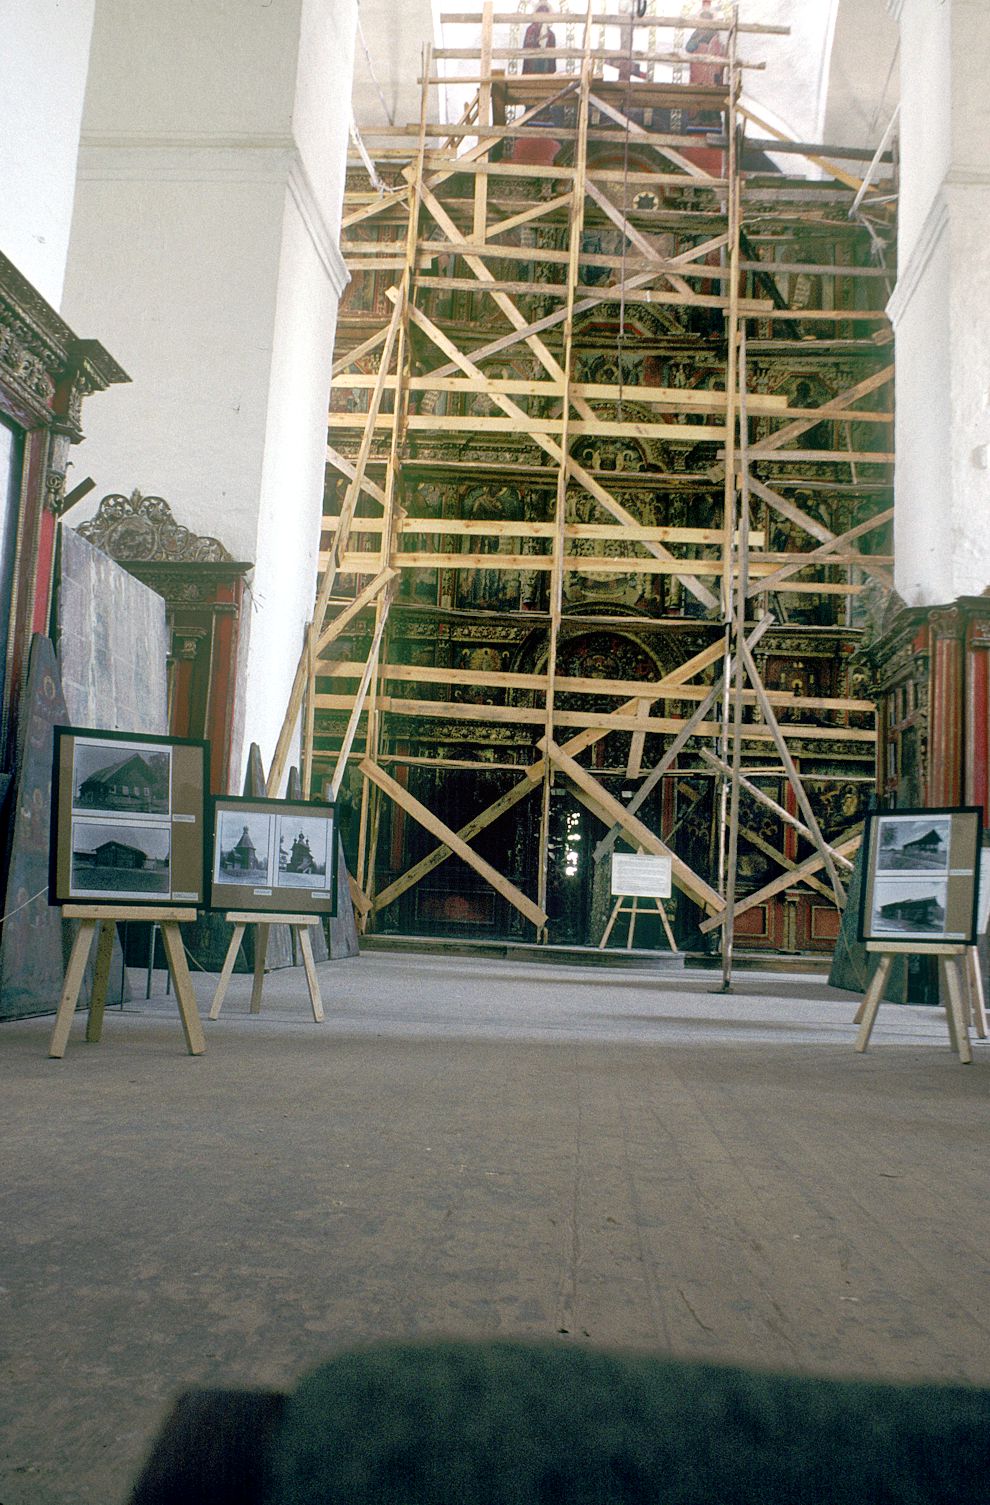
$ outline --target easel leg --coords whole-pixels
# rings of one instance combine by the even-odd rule
[[[963,1010],[963,991],[958,957],[946,957],[945,962],[945,975],[948,991],[947,1010],[955,1025],[955,1044],[961,1063],[968,1064],[972,1061],[968,1030]]]
[[[85,1037],[88,1042],[97,1043],[101,1038],[113,945],[115,926],[114,920],[103,920],[100,924],[96,955],[96,961]]]
[[[942,956],[939,960],[938,968],[940,985],[939,998],[945,1013],[947,1028],[952,1049],[958,1052],[958,1037],[953,1009],[948,976],[948,960]]]
[[[96,920],[82,920],[74,942],[65,975],[64,983],[49,1048],[49,1056],[53,1058],[63,1058],[72,1020],[97,924]]]
[[[246,927],[242,924],[237,924],[234,928],[231,939],[209,1013],[210,1020],[217,1020],[236,962],[236,958]]]
[[[633,946],[638,910],[638,898],[634,895],[631,908],[626,948],[627,952],[631,950]]]
[[[668,943],[672,952],[677,950],[675,938],[662,899],[657,899],[657,905],[662,923]]]
[[[259,923],[256,928],[255,939],[255,955],[254,974],[250,1004],[250,1013],[255,1014],[260,1012],[261,999],[264,976],[269,927],[267,924]]]
[[[621,909],[622,901],[621,895],[616,901],[602,938],[597,949],[605,949],[608,941]]]
[[[984,1039],[988,1038],[988,1030],[986,1009],[979,955],[977,947],[969,947],[966,953],[966,962],[970,986],[971,1009],[975,1031],[979,1038]]]
[[[302,955],[313,1013],[314,1021],[323,1023],[324,1013],[308,926],[301,925],[294,928],[297,934],[299,948]]]
[[[892,962],[892,955],[882,953],[876,971],[869,985],[857,1017],[862,1016],[861,1025],[855,1047],[858,1052],[865,1052],[869,1041]]]
[[[192,1055],[202,1055],[205,1051],[205,1040],[178,926],[174,921],[162,921],[161,932],[173,982],[188,1052]]]

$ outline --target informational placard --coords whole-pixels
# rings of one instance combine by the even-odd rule
[[[975,807],[937,809],[875,812],[868,816],[864,838],[865,861],[860,913],[860,937],[862,941],[901,943],[909,940],[922,952],[926,945],[975,944],[977,933],[982,811]]]
[[[337,846],[334,806],[298,801],[227,797],[214,800],[209,904],[212,909],[264,911],[332,915],[336,912],[336,862]]]
[[[50,904],[97,903],[112,906],[143,904],[201,904],[205,898],[206,830],[206,794],[209,784],[209,748],[205,742],[151,735],[59,726],[55,728],[49,892]]]
[[[671,896],[671,860],[670,856],[626,853],[613,853],[611,871],[611,892],[613,896],[666,898]]]

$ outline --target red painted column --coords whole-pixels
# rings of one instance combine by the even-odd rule
[[[929,618],[931,629],[931,702],[929,748],[929,806],[936,807],[959,805],[963,800],[964,676],[964,617],[959,607],[933,609]]]
[[[966,699],[967,703],[964,802],[981,807],[985,827],[990,817],[990,777],[987,770],[990,757],[990,617],[970,620],[966,635]]]
[[[243,580],[238,578],[218,586],[212,609],[212,668],[205,733],[211,744],[211,782],[214,793],[227,793],[230,772],[230,755],[236,693],[236,678],[240,612],[242,605]],[[309,798],[309,791],[304,791],[304,798]]]

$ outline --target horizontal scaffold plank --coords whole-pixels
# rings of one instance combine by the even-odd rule
[[[491,60],[500,61],[537,59],[541,60],[580,61],[586,57],[596,62],[602,61],[616,64],[616,50],[598,47],[586,50],[571,47],[533,48],[504,46],[491,49]],[[674,65],[689,63],[693,55],[683,51],[667,51],[663,52],[635,50],[622,52],[622,62],[637,66],[642,63]],[[477,47],[459,48],[436,48],[432,54],[433,59],[469,61],[479,59],[481,55]],[[739,59],[738,66],[742,68],[764,70],[765,62]],[[470,82],[455,75],[446,81],[452,83]],[[502,76],[497,74],[485,75],[482,81]]]
[[[786,310],[774,309],[768,314],[749,311],[744,300],[740,300],[740,312],[750,319],[765,319],[769,322],[794,321],[844,322],[849,321],[872,321],[890,323],[889,316],[884,309],[836,309]]]
[[[536,253],[532,247],[506,246],[484,242],[421,241],[419,245],[419,255],[425,258],[439,255],[460,257],[475,256],[485,259],[531,262],[537,259],[542,263],[569,266],[570,255],[568,251],[542,248]],[[596,252],[578,254],[578,265],[604,266],[631,272],[649,269],[659,274],[673,273],[683,277],[697,277],[706,280],[728,280],[731,274],[728,268],[703,262],[692,263],[630,253],[625,256]],[[479,291],[492,288],[493,284],[479,283]],[[535,294],[541,290],[538,283],[532,287]]]
[[[566,165],[536,165],[466,159],[427,151],[424,165],[427,170],[434,171],[444,168],[452,168],[452,175],[463,174],[537,179],[542,182],[573,181],[576,169]],[[627,175],[616,169],[607,170],[589,170],[585,175],[586,180],[623,185],[644,184],[660,187],[686,187],[707,189],[726,189],[727,179],[718,177],[694,178],[684,173],[672,173],[632,171]]]
[[[592,25],[614,25],[641,31],[649,29],[679,30],[696,23],[696,18],[682,14],[636,16],[630,12],[610,11],[594,12],[589,16],[583,11],[555,10],[551,18],[555,25],[583,26],[586,20]],[[736,29],[741,34],[767,36],[775,35],[790,36],[791,27],[783,25],[740,22]],[[440,19],[444,23],[480,26],[480,12],[443,12]],[[491,18],[494,25],[520,25],[522,21],[532,19],[520,12],[494,11]],[[717,19],[706,29],[726,34],[732,29],[731,24]]]
[[[720,388],[686,389],[636,385],[622,387],[591,383],[571,383],[568,388],[569,395],[630,406],[638,404],[687,413],[704,412],[725,413],[726,395]],[[557,381],[478,377],[472,378],[428,376],[410,378],[406,384],[411,391],[435,391],[467,395],[492,394],[529,396],[560,400],[563,396],[563,384]],[[837,408],[830,404],[817,408],[788,407],[785,395],[747,393],[748,416],[786,420],[807,418],[814,421],[892,423],[895,415],[891,410],[862,410],[854,408]],[[375,387],[379,381],[373,373],[341,376],[336,383],[337,389],[367,390]],[[396,388],[397,378],[391,375],[383,382],[386,390]],[[758,447],[765,453],[766,444]]]
[[[673,575],[686,580],[721,577],[727,572],[722,560],[677,559],[564,555],[561,568],[565,574],[652,575]],[[449,568],[470,571],[501,570],[552,574],[554,563],[552,555],[452,554],[399,553],[391,556],[391,567],[401,569]],[[774,581],[767,587],[775,594],[786,593],[859,596],[865,588],[863,584],[839,581],[802,581],[791,578],[780,582]],[[378,572],[384,565],[378,554],[360,552],[342,555],[339,566],[343,572],[363,576]],[[748,571],[751,580],[776,571],[775,564],[757,565],[751,562]],[[865,560],[872,566],[872,556],[858,556],[855,562],[861,566]],[[738,566],[732,566],[732,579],[739,578]],[[820,569],[829,566],[827,561],[809,566]]]
[[[529,674],[506,671],[479,671],[417,665],[384,664],[379,667],[382,680],[447,684],[544,692],[548,683],[547,674]],[[646,682],[557,675],[553,681],[558,692],[629,697],[641,695],[645,701],[661,699],[702,701],[708,689],[702,685],[681,686],[658,692],[656,684]],[[796,709],[819,709],[872,714],[875,708],[871,701],[847,698],[800,697],[785,691],[766,691],[772,705]],[[364,662],[355,660],[323,663],[318,666],[318,679],[358,678],[364,670]],[[744,690],[744,702],[751,704],[756,702],[755,691]]]
[[[433,719],[544,726],[547,712],[540,708],[467,704],[460,702],[401,698],[380,694],[375,707],[379,712]],[[617,713],[567,711],[554,707],[553,722],[557,726],[620,732],[675,733],[683,727],[686,718],[649,716]],[[874,743],[874,730],[839,726],[833,727],[786,722],[781,728],[786,738]],[[314,698],[317,711],[349,711],[354,703],[350,695],[317,694]],[[773,731],[763,723],[744,724],[740,732],[744,741],[773,742]],[[721,737],[724,731],[719,721],[700,722],[694,734],[700,737]]]
[[[594,400],[662,406],[685,412],[725,412],[727,393],[719,388],[691,389],[632,384],[621,387],[613,384],[572,382],[568,386],[568,394]],[[561,399],[564,393],[564,384],[560,381],[485,377],[440,377],[429,375],[408,378],[409,391],[432,391],[469,394],[497,393]],[[747,395],[747,408],[751,415],[783,417],[804,416],[814,410],[789,409],[785,395],[753,393]],[[359,373],[353,376],[342,376],[337,383],[338,388],[361,390],[373,388],[379,380],[375,374]],[[397,377],[387,376],[384,383],[386,390],[395,388]],[[863,414],[857,412],[852,415],[859,419]]]
[[[565,572],[620,574],[722,575],[725,567],[722,558],[702,559],[697,558],[669,559],[647,556],[572,555],[564,552],[561,566]],[[435,568],[489,571],[493,570],[551,572],[555,565],[554,554],[448,553],[421,551],[401,551],[390,556],[393,568]],[[756,578],[777,572],[777,561],[762,563],[749,560],[749,575]],[[791,587],[802,592],[825,590],[827,582],[798,582]],[[368,559],[378,557],[353,553],[343,557],[342,563],[352,568]],[[814,561],[810,567],[824,568],[829,566],[830,560]]]
[[[558,531],[554,522],[496,519],[423,518],[406,516],[396,525],[399,534],[436,534],[456,536],[531,537],[554,538]],[[722,544],[725,535],[723,528],[698,528],[658,525],[564,523],[563,534],[564,539],[588,539],[606,541],[680,542],[686,544]],[[360,518],[351,523],[351,532],[373,535],[382,533],[383,520],[374,518]],[[756,549],[762,546],[764,535],[758,529],[749,533],[750,547]],[[339,518],[325,515],[323,519],[324,531],[335,528]],[[793,563],[793,554],[779,556],[782,562]]]
[[[689,295],[672,291],[640,289],[625,299],[630,304],[684,307],[729,308],[730,298],[718,295],[694,293]],[[496,279],[485,287],[507,293],[567,299],[570,291],[565,283],[542,283]],[[620,300],[623,292],[618,285],[604,287],[578,282],[574,295],[589,303],[606,303]],[[430,277],[429,290],[480,291],[477,278]],[[740,298],[737,307],[749,317],[770,317],[774,310],[772,300]],[[871,318],[888,316],[870,314],[863,317]],[[488,231],[495,234],[498,226]]]
[[[722,558],[658,558],[651,556],[565,555],[560,565],[565,573],[598,574],[646,574],[688,576],[721,576],[726,569]],[[391,555],[390,564],[393,569],[451,569],[469,571],[491,571],[551,573],[555,567],[554,554],[450,553],[419,551],[402,551]],[[773,590],[790,590],[806,593],[857,594],[863,587],[834,582],[789,582],[774,585]],[[377,553],[353,552],[342,555],[340,563],[344,573],[369,573],[382,567]],[[750,560],[750,578],[777,573],[777,561],[762,563]],[[827,568],[829,560],[814,561],[810,568]],[[734,566],[731,574],[738,575],[738,568]]]
[[[723,424],[681,424],[592,420],[572,420],[568,427],[571,436],[619,437],[651,439],[692,444],[724,441],[726,432]],[[455,417],[444,415],[413,414],[408,417],[407,426],[410,431],[467,433],[504,433],[560,435],[560,420],[536,419],[524,414],[519,418],[481,415]],[[360,413],[334,412],[328,415],[328,427],[335,430],[364,430],[367,426],[367,415]],[[395,415],[378,413],[373,427],[389,431],[395,424]]]
[[[751,446],[748,452],[750,461],[769,461],[787,463],[842,463],[892,465],[895,460],[894,452],[879,452],[859,450],[804,450],[774,449]]]

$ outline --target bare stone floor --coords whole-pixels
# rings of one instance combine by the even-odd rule
[[[990,1382],[990,1203],[987,1196],[990,1045],[975,1041],[973,1065],[960,1067],[936,1010],[883,1006],[869,1053],[853,1052],[855,999],[814,978],[740,972],[734,994],[720,997],[714,973],[650,974],[379,953],[319,968],[328,1020],[312,1024],[301,971],[270,974],[261,1016],[247,1014],[249,979],[236,977],[202,1059],[186,1057],[174,1003],[162,996],[109,1011],[101,1045],[85,1045],[78,1017],[64,1061],[47,1059],[50,1017],[0,1026],[0,1354],[0,1505],[114,1505],[122,1500],[171,1398],[187,1384],[286,1385],[340,1345],[405,1335],[528,1335],[810,1372]],[[204,1016],[214,979],[194,977]]]

